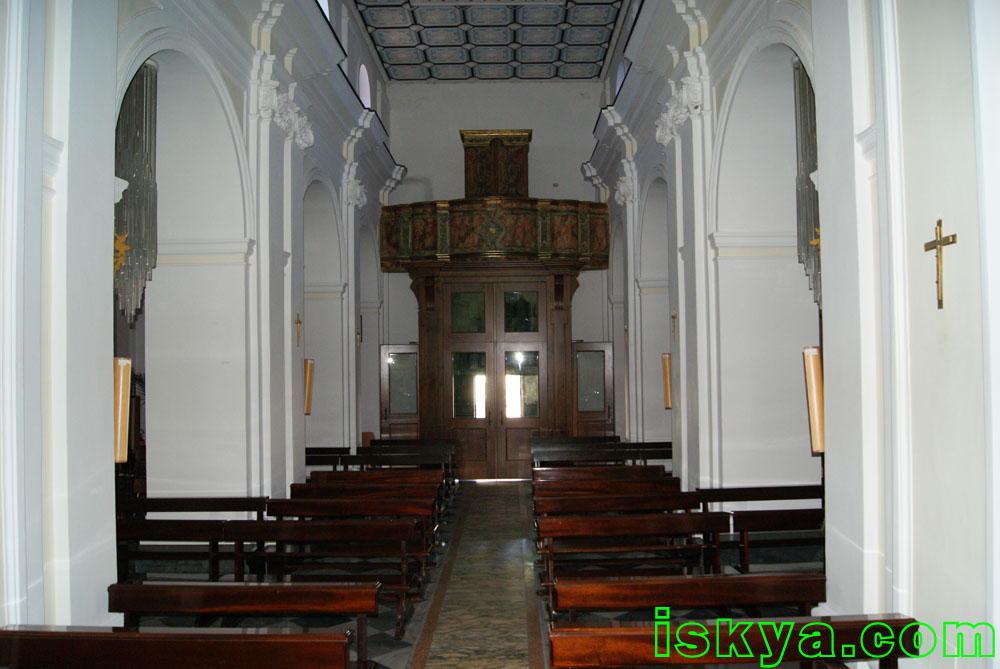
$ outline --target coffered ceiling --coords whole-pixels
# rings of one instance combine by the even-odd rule
[[[397,81],[442,80],[544,80],[553,79],[584,80],[598,78],[616,34],[614,29],[622,13],[623,0],[357,0],[356,4],[390,79]]]

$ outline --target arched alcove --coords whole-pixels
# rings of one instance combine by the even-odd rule
[[[358,362],[360,421],[360,431],[380,433],[379,419],[380,391],[379,349],[381,330],[381,298],[382,292],[380,267],[374,231],[370,226],[364,226],[359,233],[359,252],[358,261],[359,273],[360,315],[361,341]]]
[[[609,319],[614,363],[615,427],[616,434],[626,435],[626,418],[627,412],[626,389],[626,374],[628,367],[628,350],[625,327],[628,322],[626,292],[626,250],[625,235],[622,222],[612,217],[608,276],[610,315]]]
[[[318,180],[311,182],[304,194],[302,210],[303,220],[305,293],[304,298],[304,356],[315,361],[311,409],[305,424],[305,446],[344,446],[345,427],[343,322],[345,289],[342,273],[340,232],[334,196],[325,184]]]
[[[363,105],[367,108],[371,108],[371,85],[369,75],[365,65],[361,63],[358,73],[358,95]]]
[[[670,352],[670,300],[669,289],[670,263],[668,252],[667,220],[669,212],[669,201],[667,183],[658,177],[648,186],[642,212],[639,238],[637,281],[637,313],[636,324],[639,330],[639,364],[635,367],[641,375],[641,390],[642,438],[647,441],[671,440],[671,413],[664,408],[662,367],[662,355]]]
[[[720,483],[727,485],[817,482],[820,477],[819,462],[811,457],[803,385],[802,348],[819,343],[818,311],[796,252],[796,129],[792,69],[795,53],[785,45],[773,44],[751,56],[740,75],[725,124],[718,176],[716,232],[712,233],[716,248],[719,373],[718,393],[721,443]]]
[[[156,163],[158,215],[158,261],[146,290],[147,488],[150,495],[242,495],[248,493],[248,409],[246,311],[248,296],[246,265],[248,246],[238,154],[221,95],[195,60],[177,51],[160,51],[151,58],[158,68]]]

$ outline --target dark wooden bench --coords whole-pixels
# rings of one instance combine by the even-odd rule
[[[262,521],[268,497],[134,497],[122,500],[118,505],[119,517],[125,518],[136,517],[144,517],[149,513],[250,513],[255,514],[258,520]]]
[[[539,517],[537,521],[539,552],[542,558],[542,583],[549,588],[555,579],[595,576],[594,566],[628,568],[627,572],[609,571],[602,575],[665,575],[699,564],[716,573],[720,572],[719,535],[730,528],[729,513],[693,513],[556,516]],[[623,553],[642,554],[611,559],[593,556]]]
[[[424,548],[419,521],[415,519],[395,519],[377,518],[364,520],[358,519],[300,521],[292,520],[246,521],[226,521],[226,540],[234,543],[234,574],[237,581],[245,580],[247,573],[244,563],[249,563],[258,580],[262,581],[267,572],[277,577],[320,582],[380,582],[380,592],[392,596],[396,603],[396,639],[401,638],[411,596],[419,597],[422,586],[421,578],[428,555]],[[257,547],[248,553],[246,544],[253,544]]]
[[[824,509],[784,509],[782,510],[756,510],[732,512],[733,520],[733,531],[740,536],[740,567],[742,572],[746,573],[750,572],[750,538],[752,533],[776,533],[781,536],[770,536],[766,538],[755,538],[755,546],[778,547],[813,545],[823,545]]]
[[[715,620],[699,621],[711,640],[705,653],[696,658],[685,657],[678,652],[679,643],[693,644],[688,655],[698,654],[706,644],[689,632],[693,629],[701,633],[700,628],[681,628],[681,621],[675,621],[669,626],[652,622],[622,622],[615,625],[604,623],[552,623],[549,630],[550,666],[554,669],[577,667],[614,667],[687,664],[727,664],[736,663],[762,665],[762,658],[770,656],[769,646],[762,636],[757,620],[736,620],[724,625]],[[824,654],[823,660],[846,662],[877,660],[881,669],[896,669],[899,660],[917,652],[914,619],[897,614],[851,616],[776,618],[767,622],[776,626],[788,624],[789,641],[782,646],[781,660],[785,662],[809,662]],[[816,630],[815,623],[822,623],[832,630],[825,642],[814,648],[809,635]],[[894,644],[881,643],[876,634],[891,634]],[[745,622],[751,625],[745,633],[746,647],[738,635],[746,629]],[[806,656],[802,650],[818,653],[816,657]],[[746,655],[738,657],[734,649]]]
[[[137,560],[208,560],[207,579],[218,580],[220,573],[220,545],[224,539],[224,528],[226,521],[218,520],[154,519],[129,518],[117,520],[117,554],[119,583],[130,579],[130,565]]]
[[[824,498],[823,485],[789,485],[787,486],[762,486],[740,487],[706,488],[699,488],[695,491],[702,498],[703,509],[707,511],[712,503],[775,501],[815,499],[822,502]]]
[[[307,467],[328,465],[335,464],[340,456],[345,455],[349,455],[351,451],[350,447],[305,447],[305,464]]]
[[[587,442],[571,444],[562,443],[546,444],[533,444],[531,448],[535,467],[565,463],[595,463],[602,462],[624,464],[646,465],[649,460],[670,460],[672,456],[672,443],[668,441],[659,442]]]
[[[579,495],[590,496],[616,493],[621,494],[663,494],[678,493],[680,484],[679,479],[667,477],[657,479],[639,480],[583,480],[539,481],[533,482],[532,493],[535,500],[545,497]]]
[[[555,496],[539,496],[534,498],[534,511],[537,516],[568,514],[621,513],[645,513],[657,511],[675,511],[700,509],[700,499],[688,492],[665,492],[632,494],[611,492],[603,494]]]
[[[138,631],[103,627],[20,626],[0,627],[0,666],[16,668],[39,668],[73,667],[77,669],[177,669],[272,669],[276,667],[295,667],[299,669],[345,669],[350,665],[347,635],[248,628],[244,629],[155,629]]]
[[[292,518],[305,519],[369,518],[379,517],[398,518],[415,518],[420,521],[425,550],[430,552],[435,542],[437,527],[437,508],[435,495],[426,495],[422,497],[403,498],[383,496],[363,499],[351,498],[273,499],[268,502],[267,514],[278,519]]]
[[[559,436],[561,435],[552,435],[542,436],[538,435],[529,437],[529,443],[532,447],[536,445],[559,444],[574,444],[603,443],[620,442],[621,438],[617,435]]]
[[[608,611],[638,609],[647,609],[651,620],[655,608],[668,605],[677,608],[711,607],[728,610],[732,607],[755,608],[764,605],[789,605],[799,607],[799,615],[808,615],[811,608],[826,600],[826,579],[823,573],[769,573],[749,575],[724,575],[716,574],[692,576],[583,578],[555,581],[550,606],[552,613],[582,611]]]
[[[641,466],[603,466],[537,467],[532,470],[532,482],[568,480],[647,480],[668,478],[663,465],[643,465]]]
[[[442,473],[434,470],[408,469],[384,469],[382,470],[350,471],[325,471],[321,470],[312,472],[310,476],[310,482],[323,483],[356,482],[363,482],[373,484],[434,484],[441,485],[443,481]]]
[[[356,618],[356,628],[358,667],[365,667],[367,658],[366,616],[378,614],[377,598],[379,583],[356,584],[226,583],[129,583],[112,585],[108,587],[109,611],[124,614],[126,628],[137,629],[142,615],[191,615],[205,618],[224,617],[223,626],[227,617],[268,616],[347,615]]]

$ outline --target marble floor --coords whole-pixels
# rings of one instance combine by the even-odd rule
[[[536,555],[532,541],[530,491],[529,482],[468,482],[462,484],[461,526],[456,529],[452,548],[442,566],[439,584],[409,666],[415,669],[490,668],[543,668],[541,632],[534,566]]]

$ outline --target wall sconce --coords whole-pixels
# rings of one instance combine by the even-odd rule
[[[312,394],[315,360],[306,358],[304,361],[304,411],[305,415],[311,415],[311,398]]]
[[[128,434],[130,409],[131,373],[132,360],[130,358],[114,357],[114,463],[126,463],[128,454]]]
[[[664,409],[672,409],[672,387],[671,364],[671,353],[662,354],[662,370],[663,378],[664,400]]]
[[[819,347],[806,347],[803,351],[804,366],[812,453],[816,455],[825,453],[824,406],[824,396],[821,352]]]

